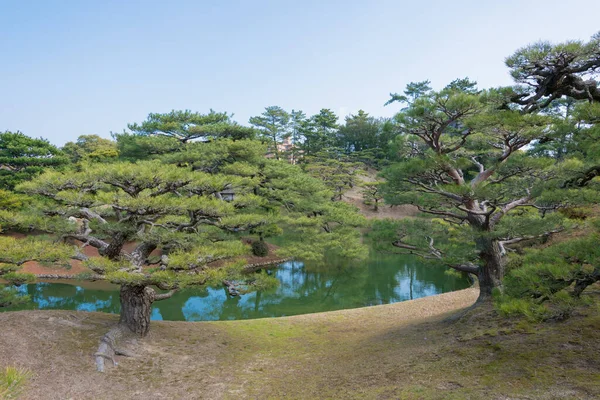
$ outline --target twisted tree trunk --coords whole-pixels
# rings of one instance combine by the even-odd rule
[[[478,302],[487,301],[491,300],[494,289],[502,290],[503,286],[503,281],[506,261],[500,245],[497,240],[485,238],[480,238],[477,242],[480,252],[480,258],[483,262],[478,271],[478,276],[480,291]]]
[[[121,313],[119,323],[129,328],[134,333],[144,337],[148,333],[150,325],[150,319],[152,304],[155,300],[156,294],[154,290],[150,287],[142,285],[122,285],[120,292]]]
[[[478,302],[491,301],[494,289],[503,290],[503,280],[505,271],[506,259],[503,253],[501,245],[498,240],[490,238],[490,233],[493,229],[489,218],[479,214],[469,213],[466,219],[469,223],[478,233],[476,240],[476,245],[479,252],[480,266],[477,271],[477,275],[479,283],[480,291]],[[469,204],[469,209],[479,209],[473,204]]]
[[[176,288],[162,294],[157,294],[153,288],[145,285],[122,285],[120,292],[121,311],[119,323],[108,332],[101,340],[100,344],[95,354],[97,367],[98,372],[104,372],[106,359],[111,360],[114,366],[116,366],[115,355],[121,355],[133,357],[135,355],[120,346],[122,339],[133,334],[144,337],[149,331],[152,306],[154,302],[170,298],[177,290]]]

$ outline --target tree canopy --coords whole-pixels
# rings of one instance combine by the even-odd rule
[[[321,261],[326,253],[342,260],[363,258],[366,254],[359,229],[366,223],[355,207],[343,202],[345,192],[358,184],[358,171],[379,169],[376,181],[362,185],[363,199],[377,210],[383,199],[387,205],[411,204],[421,212],[416,218],[373,221],[369,235],[378,249],[417,256],[428,262],[448,267],[456,273],[478,278],[481,302],[495,299],[504,314],[523,309],[540,315],[548,312],[545,303],[576,300],[590,284],[600,281],[597,246],[600,230],[597,205],[600,201],[600,87],[597,76],[600,65],[600,33],[587,42],[573,41],[557,44],[541,42],[521,48],[505,60],[516,85],[482,90],[469,78],[457,78],[439,90],[428,80],[409,83],[401,93],[391,93],[387,105],[400,105],[393,119],[375,118],[362,110],[347,116],[341,126],[333,109],[323,108],[315,115],[271,105],[249,120],[250,126],[239,125],[227,112],[179,110],[149,114],[145,122],[128,124],[129,131],[113,134],[113,140],[85,134],[59,149],[47,141],[8,131],[0,133],[0,230],[28,234],[25,240],[0,234],[0,278],[16,285],[34,281],[37,277],[22,271],[28,261],[69,267],[72,260],[79,260],[91,271],[71,278],[108,281],[120,285],[121,317],[119,327],[144,336],[149,330],[151,305],[185,287],[224,284],[243,292],[274,284],[270,276],[245,269],[245,255],[265,256],[269,248],[263,241],[277,235],[286,238],[286,245],[276,250],[277,257]],[[101,358],[116,352],[113,335],[104,338],[98,353]],[[14,289],[0,291],[0,307],[19,301]],[[282,155],[281,143],[289,137],[292,143]],[[97,256],[85,255],[92,247]]]
[[[145,136],[161,136],[175,139],[182,143],[185,143],[191,140],[198,139],[206,140],[218,138],[228,138],[235,139],[250,138],[254,137],[254,131],[250,128],[242,126],[232,121],[232,115],[224,112],[218,112],[211,110],[208,114],[203,114],[186,110],[174,110],[168,113],[150,113],[146,121],[139,124],[133,123],[128,125],[128,129],[136,135]]]
[[[600,90],[596,78],[600,65],[600,32],[591,37],[589,42],[571,41],[555,44],[545,41],[538,42],[524,47],[518,50],[506,59],[506,64],[510,69],[511,74],[518,85],[514,88],[514,92],[510,99],[523,107],[523,112],[533,112],[547,107],[555,100],[567,97],[577,100],[600,101]]]
[[[6,131],[0,134],[0,188],[11,189],[20,182],[25,181],[40,173],[44,168],[53,167],[57,167],[65,164],[69,161],[60,150],[44,139],[37,139],[29,137],[20,132],[14,132]]]
[[[116,143],[108,139],[102,138],[97,135],[83,135],[78,137],[77,142],[68,142],[63,146],[62,151],[71,158],[71,161],[76,162],[87,160],[104,161],[117,158],[119,155],[118,149]]]
[[[508,248],[512,245],[560,231],[564,226],[559,219],[545,215],[542,211],[555,208],[559,205],[543,199],[544,188],[558,175],[551,159],[540,157],[533,159],[526,156],[522,149],[544,135],[551,122],[547,117],[534,114],[524,115],[517,111],[498,109],[499,96],[494,90],[481,93],[470,90],[472,85],[451,85],[440,91],[428,90],[420,93],[394,118],[399,130],[405,137],[411,156],[404,161],[390,167],[384,174],[388,182],[386,200],[391,204],[413,203],[424,213],[436,217],[428,221],[408,221],[395,224],[383,223],[379,227],[389,235],[395,229],[393,245],[404,252],[438,260],[451,268],[476,275],[480,279],[481,299],[490,298],[493,290],[502,286]]]
[[[270,144],[270,148],[274,154],[276,159],[280,159],[279,145],[283,139],[289,136],[288,127],[290,120],[290,115],[285,110],[278,106],[265,107],[265,111],[259,116],[251,117],[249,120],[250,123],[259,129],[262,139]]]

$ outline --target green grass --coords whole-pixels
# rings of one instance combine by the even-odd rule
[[[16,399],[24,388],[24,387],[31,375],[29,371],[25,369],[12,367],[7,367],[3,370],[0,370],[0,399]]]

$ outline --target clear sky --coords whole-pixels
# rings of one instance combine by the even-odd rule
[[[511,82],[502,60],[518,48],[538,40],[587,39],[600,29],[600,0],[411,1],[393,0],[214,1],[0,0],[0,130],[19,130],[30,136],[46,138],[59,146],[85,133],[109,137],[111,131],[122,131],[129,122],[141,122],[151,112],[167,112],[173,109],[232,111],[236,120],[245,125],[250,116],[260,114],[265,106],[278,105],[288,110],[300,109],[311,115],[327,107],[344,116],[362,109],[376,116],[392,116],[398,106],[382,107],[391,92],[401,91],[408,82],[430,79],[434,87],[442,87],[454,78],[468,76],[484,87],[505,85]]]

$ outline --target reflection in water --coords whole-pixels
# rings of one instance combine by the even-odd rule
[[[301,262],[286,262],[276,269],[267,271],[280,281],[280,286],[270,290],[246,294],[240,297],[229,297],[224,288],[197,288],[182,290],[169,299],[154,303],[152,319],[199,321],[204,320],[228,320],[283,316],[335,310],[390,303],[422,297],[464,288],[468,286],[468,280],[446,275],[443,268],[419,265],[413,258],[400,256],[373,254],[368,260],[358,265],[340,265],[334,261],[323,267],[312,266]],[[85,287],[62,283],[40,283],[20,286],[19,291],[30,296],[32,300],[29,304],[9,309],[65,309],[119,313],[119,295],[117,286],[93,284],[88,282]]]

